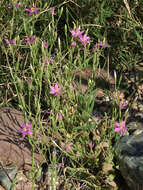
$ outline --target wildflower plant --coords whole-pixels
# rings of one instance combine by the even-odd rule
[[[0,86],[0,106],[10,106],[21,110],[26,118],[33,123],[23,123],[18,133],[29,140],[32,148],[32,153],[34,156],[34,151],[39,152],[45,159],[45,163],[49,163],[63,171],[63,189],[69,189],[69,184],[76,189],[109,189],[111,184],[108,180],[109,175],[104,173],[102,166],[105,161],[113,161],[113,139],[117,140],[116,136],[120,137],[127,134],[127,127],[125,122],[128,116],[129,104],[113,96],[114,92],[125,89],[126,97],[129,83],[121,89],[122,85],[122,78],[126,76],[116,77],[115,82],[109,89],[105,89],[108,83],[104,78],[117,71],[118,75],[125,73],[134,64],[134,68],[142,59],[141,52],[143,51],[142,42],[142,31],[140,3],[138,0],[135,4],[131,4],[131,16],[123,2],[121,5],[119,0],[96,2],[93,7],[91,1],[84,1],[80,0],[76,2],[68,1],[61,3],[57,1],[32,1],[15,1],[8,6],[6,1],[2,0],[0,8],[0,12],[2,16],[1,30],[0,73],[1,71]],[[34,176],[34,163],[32,170],[33,190],[35,182]],[[106,71],[108,75],[100,72],[102,69]],[[103,100],[108,96],[110,101]],[[105,82],[104,86],[97,85]],[[110,19],[111,15],[114,19]]]

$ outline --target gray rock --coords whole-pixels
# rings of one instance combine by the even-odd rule
[[[135,135],[135,134],[123,137],[120,139],[119,143],[116,144],[115,149],[115,153],[117,160],[118,161],[121,173],[131,190],[142,190],[143,188],[143,132],[142,132],[139,134]]]
[[[1,168],[0,171],[0,183],[6,190],[10,190],[12,183],[17,173],[17,167],[15,166],[8,166],[4,168]]]

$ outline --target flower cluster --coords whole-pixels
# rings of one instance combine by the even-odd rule
[[[87,34],[81,35],[85,32],[84,31],[80,31],[80,30],[81,29],[77,28],[74,30],[69,31],[71,32],[73,38],[78,38],[78,41],[81,42],[84,47],[88,44],[90,43],[90,37],[86,35]],[[76,42],[74,40],[71,45],[74,47],[76,46]]]

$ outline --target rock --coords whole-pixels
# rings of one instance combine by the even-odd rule
[[[0,183],[6,190],[10,190],[12,183],[12,182],[14,179],[17,173],[17,167],[15,166],[8,166],[10,167],[6,166],[8,167],[2,168],[0,170]]]
[[[3,165],[8,165],[6,164],[11,163],[14,165],[19,169],[31,170],[32,166],[32,152],[31,147],[28,143],[27,140],[22,138],[18,131],[20,129],[21,125],[24,121],[23,113],[15,109],[8,107],[2,107],[4,108],[0,108],[0,161],[2,164]],[[34,157],[35,159],[34,164],[43,162],[43,157],[39,153],[35,152]]]
[[[143,188],[143,132],[137,135],[131,135],[122,137],[119,142],[115,146],[115,155],[119,164],[119,166],[121,173],[131,190],[142,190]]]
[[[137,135],[143,132],[143,128],[142,123],[141,121],[137,121],[137,119],[136,117],[136,121],[131,121],[128,125],[128,131],[130,135],[134,134],[132,135]]]

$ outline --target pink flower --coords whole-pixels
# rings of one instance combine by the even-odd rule
[[[8,7],[10,7],[14,6],[15,8],[19,8],[21,5],[21,3],[13,3],[15,4],[10,3],[9,2]]]
[[[103,42],[101,41],[100,40],[99,46],[103,46]]]
[[[53,16],[55,13],[55,8],[53,7],[50,8],[50,12]]]
[[[71,46],[74,47],[77,45],[75,41],[72,41]]]
[[[30,130],[32,126],[32,123],[29,123],[27,126],[23,123],[21,127],[21,129],[19,129],[19,132],[22,133],[22,137],[24,138],[27,134],[30,134],[31,136],[32,132],[31,130]]]
[[[60,91],[61,87],[60,89],[58,85],[56,82],[55,86],[50,86],[50,90],[51,88],[50,93],[51,94],[56,94],[56,96],[59,96],[60,95]]]
[[[103,41],[99,41],[101,42],[95,44],[94,48],[95,52],[99,47],[105,48],[108,47],[112,47],[108,44],[107,43],[103,43]]]
[[[85,47],[89,42],[90,44],[90,38],[85,34],[82,36],[80,36],[79,40]]]
[[[21,3],[16,3],[14,4],[15,8],[19,8],[21,5]]]
[[[57,115],[59,119],[62,119],[62,115],[63,114],[59,113]]]
[[[114,129],[114,132],[120,132],[121,135],[124,135],[125,131],[129,128],[125,127],[125,121],[120,122],[122,123],[116,122],[115,121],[115,126],[118,127]]]
[[[54,57],[52,56],[49,58],[45,58],[45,62],[42,63],[46,65],[53,63],[54,59]]]
[[[45,61],[41,64],[48,65],[49,65],[49,59],[47,58],[45,58]]]
[[[35,36],[31,36],[29,39],[25,40],[22,41],[24,42],[29,43],[33,44],[31,43],[35,43],[36,37]]]
[[[36,14],[39,12],[37,11],[41,8],[37,8],[31,7],[33,8],[26,8],[25,11],[26,11],[30,14],[28,15]]]
[[[65,143],[61,142],[62,149],[63,148],[65,147]]]
[[[63,147],[66,151],[70,151],[70,149],[73,144],[71,141],[68,145],[64,145],[66,144],[62,142],[61,143],[62,149]]]
[[[80,29],[78,28],[74,29],[76,30],[69,31],[71,32],[73,37],[76,38],[77,37],[81,37],[81,36],[84,31],[80,31]]]
[[[9,45],[7,44],[16,45],[16,42],[13,40],[7,40],[5,41],[4,42],[4,46],[5,46]]]
[[[98,43],[96,43],[95,46],[95,48],[98,48]]]
[[[121,101],[120,100],[119,107],[121,110],[122,110],[127,108],[127,104]]]
[[[67,146],[66,149],[66,151],[70,151],[70,149],[73,144],[71,141]]]
[[[43,43],[43,47],[46,48],[48,48],[48,42],[44,41]]]
[[[10,3],[9,2],[8,7],[12,7],[12,3]]]
[[[104,47],[102,48],[110,47],[110,45],[106,43],[103,43],[101,40],[99,43],[99,46]]]
[[[46,111],[45,114],[49,114],[48,115],[52,113],[52,110],[48,111]]]
[[[27,80],[27,81],[30,86],[31,82],[32,82],[30,76]]]
[[[95,144],[91,141],[91,142],[88,143],[89,147],[92,149],[93,148]]]

